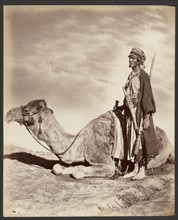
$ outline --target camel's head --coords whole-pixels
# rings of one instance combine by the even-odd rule
[[[33,115],[36,115],[41,113],[47,109],[47,105],[45,100],[44,99],[40,99],[38,100],[30,101],[27,105],[23,106],[18,106],[20,107],[13,108],[8,111],[6,115],[6,119],[5,119],[7,123],[13,122],[15,121],[21,124],[23,124],[28,123],[26,124],[30,125],[34,123]]]

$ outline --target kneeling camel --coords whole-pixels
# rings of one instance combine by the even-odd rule
[[[55,117],[52,110],[48,108],[45,100],[41,99],[31,101],[26,105],[10,109],[6,115],[6,119],[7,123],[16,121],[22,125],[25,125],[38,140],[43,141],[47,144],[52,152],[63,162],[67,164],[80,163],[80,165],[65,167],[58,164],[53,167],[53,172],[64,174],[71,174],[74,178],[79,179],[86,177],[112,177],[115,172],[115,163],[112,156],[113,145],[110,141],[110,132],[113,120],[113,116],[110,111],[103,114],[91,121],[80,131],[75,135],[73,135],[66,133]],[[172,146],[164,131],[157,127],[156,128],[158,143],[155,147],[156,147],[157,152],[154,159],[148,164],[148,168],[159,166],[163,163],[165,163],[170,156],[172,156],[171,149]],[[157,161],[156,165],[153,161]],[[86,161],[88,165],[86,166]]]

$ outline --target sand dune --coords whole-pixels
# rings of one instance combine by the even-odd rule
[[[144,180],[134,181],[120,177],[116,180],[104,178],[86,178],[82,180],[76,180],[68,175],[64,176],[56,176],[51,173],[51,169],[54,164],[58,162],[57,158],[52,154],[48,152],[36,151],[36,152],[28,150],[13,145],[9,145],[4,147],[4,216],[9,217],[42,216],[40,217],[51,216],[143,216],[165,216],[174,215],[174,165],[166,163],[160,167],[155,169],[153,175],[148,169],[147,176]]]

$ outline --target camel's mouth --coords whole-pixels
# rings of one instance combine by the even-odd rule
[[[5,120],[7,123],[16,122],[18,122],[21,126],[23,123],[23,119],[21,107],[18,107],[10,109],[6,114],[5,119]]]

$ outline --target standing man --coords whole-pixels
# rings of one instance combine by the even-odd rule
[[[151,86],[150,79],[148,75],[144,70],[144,64],[146,57],[144,53],[141,49],[137,48],[133,48],[129,55],[129,66],[132,70],[128,77],[127,81],[124,88],[125,95],[124,104],[118,107],[120,111],[124,110],[125,128],[125,160],[135,164],[133,171],[124,175],[124,178],[131,177],[134,179],[141,179],[145,177],[145,168],[147,165],[147,161],[148,155],[154,155],[154,147],[156,143],[156,136],[152,116],[152,114],[156,112],[156,108]]]

